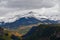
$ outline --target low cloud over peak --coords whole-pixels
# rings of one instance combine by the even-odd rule
[[[15,15],[19,15],[20,18],[22,15],[24,15],[24,14],[28,14],[29,11],[33,11],[36,12],[35,16],[42,14],[42,15],[46,15],[46,16],[48,15],[48,16],[52,16],[52,15],[58,15],[59,17],[56,18],[59,19],[60,16],[60,0],[0,0],[0,19],[2,19],[2,20],[7,21],[3,19],[7,19],[7,20],[10,20],[10,23],[12,21],[13,18],[15,20],[17,19],[17,17],[15,17]],[[11,20],[10,20],[11,19]]]

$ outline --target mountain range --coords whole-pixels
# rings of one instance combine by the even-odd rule
[[[37,24],[37,23],[41,23],[41,24],[57,24],[60,23],[60,20],[57,20],[56,18],[53,18],[54,16],[44,16],[44,15],[37,15],[38,14],[32,11],[31,11],[27,13],[22,16],[19,15],[15,15],[13,18],[8,18],[8,19],[6,19],[7,21],[5,21],[2,19],[0,20],[0,27],[5,27],[5,28],[16,28],[20,26],[24,26],[25,25],[26,26],[26,25]],[[55,17],[57,17],[57,15],[55,15]],[[16,20],[13,19],[16,18]],[[10,22],[10,19],[12,22]],[[12,19],[12,20],[11,19]]]

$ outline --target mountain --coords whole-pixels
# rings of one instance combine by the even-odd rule
[[[0,24],[1,28],[3,25],[3,27],[14,28],[21,26],[25,26],[23,25],[27,26],[26,25],[36,24],[40,22],[40,21],[32,17],[33,18],[28,18],[28,19],[24,17],[23,18],[19,18],[21,19],[15,21],[15,22],[10,23],[6,23],[2,22],[1,26]]]
[[[37,14],[37,13],[31,11],[27,13],[22,16],[18,15],[16,15],[12,18],[8,18],[5,22],[4,19],[1,23],[0,21],[0,27],[11,28],[16,28],[20,26],[24,26],[34,24],[40,23],[45,24],[58,24],[60,22],[57,20],[51,20],[53,19],[46,17],[48,16],[38,15]],[[15,19],[16,17],[16,21]],[[12,20],[11,21],[11,19],[12,19]],[[12,21],[14,22],[11,22]]]

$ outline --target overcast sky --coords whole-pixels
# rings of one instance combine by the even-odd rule
[[[57,3],[58,5],[60,1],[58,0],[0,0],[0,14],[2,15],[3,12],[4,14],[8,12],[15,11],[21,9],[19,10],[26,9],[35,9],[46,8],[50,8],[56,5]]]
[[[22,14],[20,12],[23,10],[32,10],[40,13],[41,14],[45,13],[43,14],[50,14],[48,15],[53,14],[51,15],[56,14],[60,16],[60,0],[0,0],[0,18],[5,17],[7,14],[11,16],[12,15],[14,15],[19,13]],[[17,12],[17,13],[16,14],[16,12]]]
[[[1,7],[14,8],[28,8],[26,9],[33,8],[40,8],[44,7],[48,8],[54,6],[57,1],[53,0],[2,0],[0,1],[0,5]]]

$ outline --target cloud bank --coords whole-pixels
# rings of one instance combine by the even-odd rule
[[[36,17],[39,18],[40,16],[38,15],[51,16],[55,16],[51,18],[54,19],[60,20],[59,16],[60,18],[60,0],[0,0],[0,23],[1,21],[8,22],[13,22],[17,20],[19,18],[23,17],[23,15],[26,16],[25,14],[29,14],[27,13],[30,11],[36,12],[36,14],[32,14]],[[27,16],[28,16],[29,15],[27,15]],[[31,15],[30,14],[30,16],[31,16]],[[56,16],[58,17],[55,17]]]

